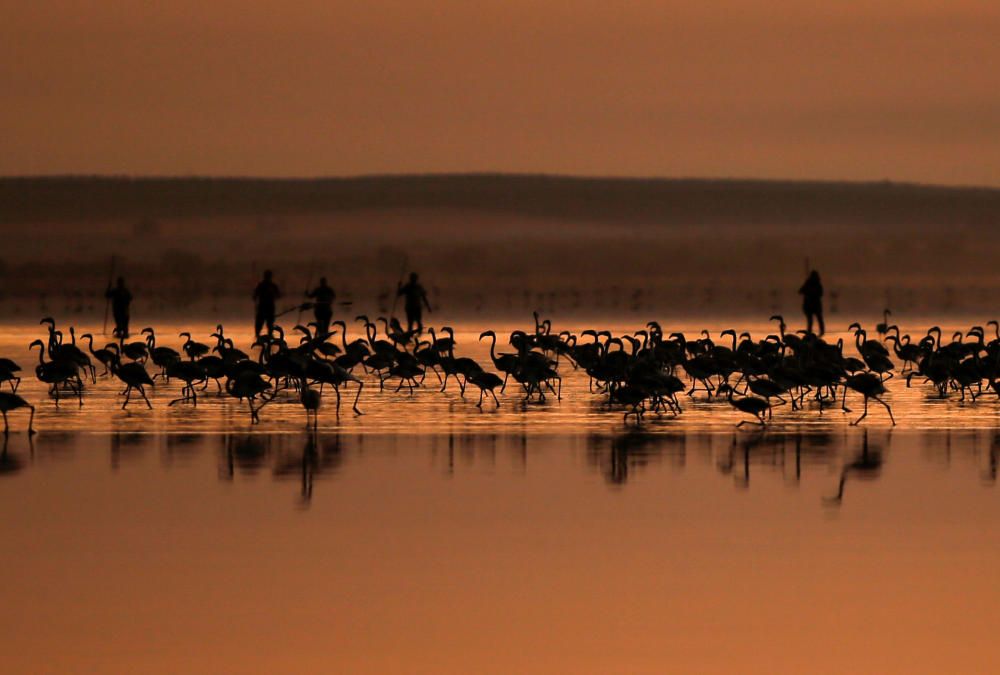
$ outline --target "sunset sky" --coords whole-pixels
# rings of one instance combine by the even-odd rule
[[[994,0],[893,0],[829,3],[784,0],[678,1],[505,0],[297,1],[174,0],[154,3],[132,0],[0,0],[1,174],[98,173],[308,176],[403,172],[488,171],[621,175],[865,179],[1000,185],[1000,4]]]

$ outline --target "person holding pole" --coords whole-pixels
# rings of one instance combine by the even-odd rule
[[[273,281],[271,270],[265,270],[262,279],[255,288],[253,295],[256,304],[255,313],[255,336],[259,336],[262,328],[266,323],[269,335],[273,331],[275,320],[277,299],[281,297],[280,289]]]
[[[114,330],[112,334],[116,337],[124,339],[129,337],[130,305],[133,298],[131,294],[127,288],[123,277],[118,277],[116,285],[113,287],[109,284],[104,297],[110,300],[115,326]]]
[[[799,290],[799,294],[803,295],[803,311],[807,319],[807,332],[813,333],[813,321],[815,317],[818,324],[819,336],[823,335],[825,331],[822,304],[823,288],[819,274],[816,270],[812,270],[807,278],[805,282]]]
[[[407,331],[412,333],[415,329],[419,333],[423,331],[422,316],[422,309],[426,306],[428,313],[432,311],[425,290],[418,280],[418,275],[414,272],[409,275],[409,281],[405,285],[397,283],[397,297],[403,296],[404,300],[404,308],[407,319]]]
[[[333,289],[329,286],[326,277],[321,277],[319,281],[319,285],[314,289],[306,293],[307,297],[313,300],[313,307],[315,319],[318,326],[317,331],[317,336],[326,336],[329,332],[329,328],[332,318],[332,308],[336,295]]]

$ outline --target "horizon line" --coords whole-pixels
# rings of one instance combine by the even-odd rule
[[[1000,191],[1000,185],[925,182],[887,178],[879,179],[789,178],[734,176],[720,177],[688,176],[624,175],[555,173],[547,172],[460,171],[439,172],[398,172],[284,176],[245,174],[198,174],[65,173],[19,174],[0,174],[0,181],[116,180],[125,181],[203,181],[285,182],[289,183],[392,179],[443,178],[483,178],[575,180],[580,181],[690,183],[720,183],[795,184],[825,186],[841,185],[856,186],[888,186],[931,189]]]

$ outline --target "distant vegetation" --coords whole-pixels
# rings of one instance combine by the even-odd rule
[[[126,275],[136,296],[136,316],[249,315],[250,292],[265,267],[273,269],[291,304],[320,275],[326,275],[353,312],[389,312],[396,281],[412,268],[421,272],[442,319],[456,313],[524,318],[535,308],[554,315],[664,317],[702,313],[768,315],[778,311],[797,316],[801,299],[796,292],[810,265],[823,272],[831,320],[866,312],[877,318],[889,306],[903,319],[921,314],[960,313],[992,318],[1000,287],[1000,190],[909,185],[743,181],[596,179],[540,176],[458,175],[450,176],[398,176],[319,180],[66,178],[0,178],[0,226],[8,235],[0,255],[0,318],[32,317],[51,312],[69,316],[103,316],[103,290],[112,273]]]
[[[298,180],[206,178],[54,177],[0,178],[0,224],[94,221],[156,222],[152,219],[288,216],[388,209],[456,209],[571,221],[617,222],[635,224],[716,224],[823,225],[834,224],[905,225],[1000,225],[1000,189],[962,188],[889,183],[798,182],[738,180],[577,178],[560,176],[473,174],[465,175],[388,176]]]

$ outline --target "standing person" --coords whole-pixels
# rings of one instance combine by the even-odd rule
[[[333,303],[336,296],[334,290],[329,286],[326,278],[322,277],[319,282],[319,286],[305,294],[315,302],[313,307],[315,319],[318,325],[317,332],[318,336],[326,336],[329,332],[329,327],[332,319]]]
[[[415,328],[419,332],[423,331],[422,318],[422,310],[425,305],[429,313],[432,311],[425,290],[418,280],[418,276],[415,272],[410,274],[408,284],[398,284],[397,295],[404,297],[404,307],[407,319],[407,331],[412,332]]]
[[[130,304],[133,298],[125,285],[124,277],[118,277],[116,285],[113,287],[109,286],[106,291],[105,297],[111,301],[112,307],[112,312],[115,324],[113,335],[120,338],[129,338]]]
[[[255,318],[255,336],[260,334],[262,328],[266,323],[269,335],[273,330],[276,311],[276,301],[281,295],[280,288],[273,282],[271,270],[265,270],[261,281],[256,287],[253,293],[253,297],[256,303]]]
[[[803,311],[807,319],[807,332],[813,333],[813,322],[814,316],[817,321],[820,336],[824,335],[825,329],[823,316],[822,303],[823,289],[818,272],[814,269],[809,275],[805,282],[799,290],[799,294],[803,295]]]

